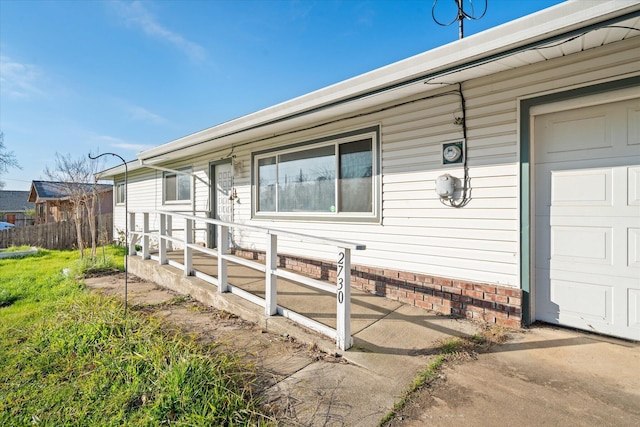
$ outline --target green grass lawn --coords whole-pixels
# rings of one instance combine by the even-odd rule
[[[41,250],[38,254],[19,259],[0,259],[0,426],[38,425],[64,426],[155,425],[265,425],[270,423],[267,418],[259,413],[259,405],[250,393],[251,371],[236,359],[215,351],[215,347],[197,344],[192,338],[173,332],[159,321],[139,313],[129,311],[125,319],[122,300],[85,291],[81,279],[76,279],[78,273],[92,267],[78,261],[78,252]],[[107,248],[106,253],[122,268],[123,251],[116,248]],[[99,263],[107,271],[115,264],[108,259]],[[67,268],[71,269],[67,275],[62,272]]]

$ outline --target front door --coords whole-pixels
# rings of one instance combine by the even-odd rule
[[[234,213],[233,210],[233,179],[232,166],[231,162],[226,162],[222,163],[215,163],[210,165],[210,175],[212,178],[211,193],[212,209],[210,217],[216,219],[228,222],[233,222]],[[209,238],[209,247],[217,247],[217,242],[216,227],[210,227]]]

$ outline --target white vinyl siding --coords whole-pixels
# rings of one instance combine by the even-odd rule
[[[640,41],[638,37],[580,53],[469,81],[462,84],[467,106],[467,155],[471,188],[469,205],[459,209],[444,206],[435,192],[435,179],[446,172],[460,179],[464,175],[462,165],[441,165],[441,143],[462,138],[462,128],[454,123],[461,113],[459,96],[452,94],[418,101],[419,96],[401,106],[381,105],[380,112],[327,119],[328,125],[311,127],[255,143],[238,144],[234,149],[234,182],[237,198],[234,203],[234,220],[239,223],[282,229],[366,244],[367,250],[352,252],[352,263],[386,269],[401,270],[456,279],[520,287],[520,217],[518,105],[520,99],[621,78],[638,72],[638,56]],[[346,223],[287,218],[252,219],[251,155],[303,142],[365,128],[380,125],[381,217],[378,223]],[[209,210],[208,162],[220,160],[229,154],[229,147],[199,157],[192,166],[197,175],[193,191],[195,202],[180,206],[180,210]],[[153,209],[162,198],[161,172],[145,172],[155,182],[156,188],[149,188],[150,183],[132,185],[129,195],[135,206],[131,210]],[[279,252],[334,261],[335,254],[322,247],[282,239],[279,243]],[[264,236],[247,231],[234,232],[234,243],[243,248],[264,250]],[[181,164],[165,165],[174,169],[189,164],[187,159]],[[438,90],[445,93],[457,87],[452,85]],[[439,92],[425,92],[425,97]]]
[[[381,124],[382,158],[382,225],[359,224],[355,225],[294,221],[268,223],[253,221],[257,224],[367,244],[367,251],[353,253],[353,263],[464,280],[519,286],[520,204],[518,130],[518,99],[568,87],[584,85],[637,71],[637,59],[629,45],[638,45],[639,41],[630,40],[592,51],[467,82],[463,86],[467,107],[469,173],[471,180],[471,202],[461,210],[443,206],[435,192],[435,179],[446,172],[462,179],[464,170],[458,165],[441,166],[441,143],[462,137],[461,127],[454,124],[455,117],[460,115],[460,99],[454,95],[412,103],[380,113],[343,122],[342,126],[357,127],[377,123]],[[324,248],[281,241],[279,250],[299,256],[333,258]],[[265,248],[260,240],[253,241],[251,233],[236,242],[246,247]],[[268,145],[274,147],[285,145],[291,138],[269,140]],[[241,213],[235,217],[247,220],[249,215]],[[325,133],[340,127],[326,126]]]

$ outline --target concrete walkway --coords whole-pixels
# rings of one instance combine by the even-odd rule
[[[393,420],[392,425],[492,425],[517,423],[521,425],[640,425],[640,345],[551,328],[535,328],[525,333],[516,333],[511,341],[495,347],[491,354],[480,355],[478,360],[453,366],[436,388],[430,391],[400,419]],[[477,332],[477,325],[465,320],[454,319],[352,289],[352,331],[355,346],[339,355],[350,363],[302,363],[274,382],[267,394],[282,400],[287,395],[289,404],[286,410],[293,425],[316,426],[376,426],[393,407],[421,370],[427,366],[441,341],[458,336],[469,336]],[[132,257],[129,263],[132,274],[194,298],[213,307],[225,310],[280,334],[288,334],[303,342],[312,343],[328,353],[336,353],[335,342],[302,328],[281,317],[265,317],[262,308],[231,294],[219,294],[214,286],[193,277],[186,277],[176,268]],[[335,326],[335,296],[278,278],[278,304],[331,326]],[[241,266],[230,266],[229,283],[261,296],[264,291],[263,274]],[[194,261],[196,269],[216,271],[211,258]],[[283,354],[282,363],[290,363]],[[594,388],[584,386],[594,382]]]

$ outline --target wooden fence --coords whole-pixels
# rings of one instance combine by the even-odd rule
[[[0,248],[6,248],[12,246],[20,246],[25,245],[34,246],[47,249],[55,249],[57,250],[78,248],[75,221],[63,221],[53,223],[33,225],[31,226],[17,227],[0,231]],[[99,244],[107,244],[113,242],[113,214],[105,214],[100,216],[94,217],[98,234]],[[83,241],[86,247],[90,246],[91,242],[91,237],[89,223],[85,220],[83,223],[82,231]]]

